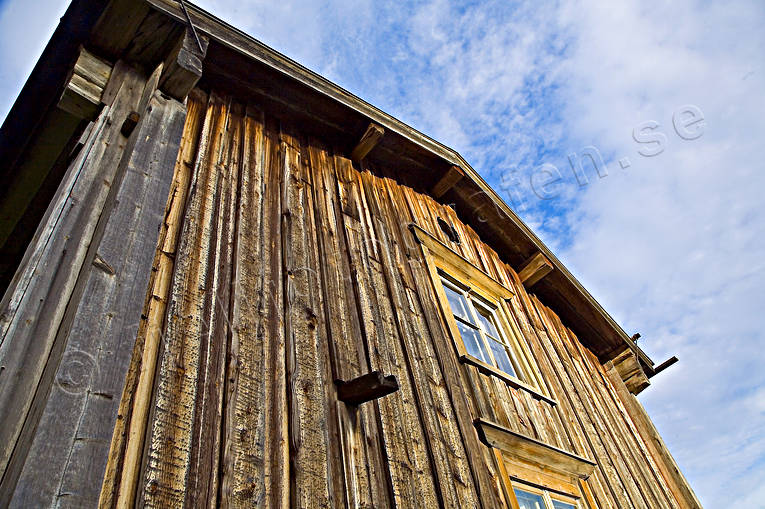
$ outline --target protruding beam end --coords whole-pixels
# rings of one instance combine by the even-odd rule
[[[355,162],[359,162],[366,157],[369,153],[379,142],[382,138],[385,132],[382,127],[374,123],[370,123],[367,129],[357,145],[356,146],[351,153],[351,159]]]
[[[554,268],[552,264],[541,252],[538,252],[524,263],[518,274],[521,281],[526,288],[529,288],[535,284],[551,272]]]
[[[433,187],[430,194],[436,199],[440,198],[463,178],[464,172],[457,166],[451,166],[435,185]]]
[[[393,375],[385,375],[379,371],[375,371],[346,382],[342,381],[336,382],[338,387],[338,398],[347,404],[356,406],[362,403],[383,397],[397,391],[399,387],[396,377]]]
[[[58,104],[59,108],[79,118],[93,120],[98,116],[102,106],[101,99],[112,72],[113,66],[82,48],[72,71],[72,73]]]

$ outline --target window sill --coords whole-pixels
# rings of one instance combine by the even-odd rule
[[[481,373],[499,378],[508,385],[514,388],[523,390],[527,392],[536,399],[544,401],[553,406],[558,405],[557,401],[543,394],[533,387],[523,382],[517,378],[486,363],[475,357],[468,354],[464,354],[459,357],[460,363],[469,364],[477,368]]]

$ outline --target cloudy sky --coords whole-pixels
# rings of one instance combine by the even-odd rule
[[[640,397],[705,507],[765,508],[765,186],[765,169],[759,149],[765,138],[765,2],[695,2],[690,0],[602,2],[421,1],[405,5],[398,1],[204,0],[198,4],[416,128],[458,150],[509,202],[629,333],[641,332],[641,346],[658,362],[676,354],[681,362],[658,376]],[[67,4],[54,0],[0,0],[0,119],[4,117]]]

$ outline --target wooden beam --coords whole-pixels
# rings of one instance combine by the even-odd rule
[[[338,390],[338,399],[350,405],[358,405],[362,403],[383,397],[397,391],[399,387],[396,377],[393,375],[385,375],[379,371],[375,371],[346,382],[340,381],[337,382]]]
[[[351,159],[355,162],[359,162],[377,145],[384,135],[385,131],[382,127],[374,123],[370,123],[367,129],[357,145],[353,150],[351,154]]]
[[[631,393],[636,395],[649,386],[650,382],[637,356],[631,349],[627,348],[612,361],[615,369],[624,382],[627,388]]]
[[[153,97],[137,129],[134,145],[127,148],[119,164],[119,174],[100,216],[100,222],[86,258],[91,263],[81,270],[75,296],[68,302],[70,322],[62,323],[58,339],[63,351],[58,365],[51,366],[54,381],[38,400],[40,416],[36,426],[28,425],[34,432],[26,452],[15,452],[23,462],[18,481],[14,487],[10,505],[31,507],[66,505],[64,500],[76,500],[78,505],[95,506],[98,501],[104,473],[103,466],[97,471],[81,467],[85,465],[106,465],[111,433],[116,423],[119,404],[138,329],[166,200],[169,192],[186,114],[184,105],[157,92]],[[119,123],[114,121],[114,129],[119,131]]]
[[[99,53],[116,60],[122,56],[124,51],[129,47],[138,29],[152,9],[147,3],[130,0],[111,0],[93,29],[88,46],[97,49]]]
[[[679,359],[675,356],[671,357],[654,368],[647,375],[649,379],[656,375],[678,362]]]
[[[430,194],[437,199],[442,196],[458,182],[464,177],[464,173],[459,166],[451,166],[441,178],[432,188]]]
[[[518,433],[496,423],[483,419],[476,419],[474,423],[482,442],[491,447],[498,448],[507,456],[541,465],[552,470],[574,477],[587,478],[593,471],[596,465],[593,461]]]
[[[5,472],[0,483],[0,506],[6,506],[6,497],[11,491],[21,465],[13,476],[7,471],[12,452],[23,464],[25,451],[35,427],[33,418],[29,427],[25,425],[35,399],[45,399],[54,375],[45,365],[57,366],[63,352],[63,342],[56,340],[58,333],[67,329],[62,324],[68,308],[76,306],[79,297],[75,291],[80,274],[86,272],[86,257],[90,245],[96,242],[96,228],[108,198],[110,189],[119,176],[117,171],[126,148],[125,140],[120,133],[121,120],[136,108],[143,88],[144,79],[137,73],[125,68],[124,72],[115,72],[112,78],[123,82],[113,103],[99,117],[90,131],[86,142],[67,170],[54,196],[0,305],[0,341],[4,347],[0,351],[0,363],[4,368],[0,383],[0,464],[0,472]],[[22,430],[28,430],[28,436],[22,437]],[[36,390],[40,392],[40,398],[35,397]],[[75,196],[88,197],[79,200]]]
[[[185,32],[179,39],[176,45],[164,62],[164,69],[160,81],[160,89],[175,99],[183,101],[202,76],[203,65],[202,63],[206,55],[209,39],[205,36],[199,36],[199,45],[195,36],[190,28],[186,28]]]
[[[553,270],[553,264],[540,252],[538,252],[524,263],[518,274],[521,281],[526,288],[530,288]]]
[[[102,105],[101,101],[102,95],[112,73],[112,66],[84,49],[81,49],[77,60],[58,104],[59,108],[79,118],[93,120],[97,117]]]

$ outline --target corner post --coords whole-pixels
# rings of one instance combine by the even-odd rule
[[[8,367],[0,378],[0,403],[7,403],[0,419],[0,505],[55,506],[65,502],[97,506],[105,473],[100,470],[108,461],[112,436],[139,325],[161,225],[186,118],[185,98],[201,77],[204,51],[188,46],[188,29],[148,81],[122,61],[116,64],[101,88],[92,85],[107,72],[103,61],[83,51],[59,106],[95,121],[79,157],[71,165],[30,246],[12,287],[2,304],[0,324],[0,363]],[[83,69],[96,69],[89,80],[82,81]]]

